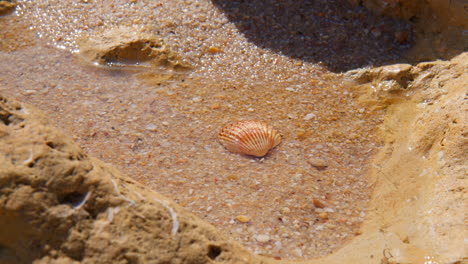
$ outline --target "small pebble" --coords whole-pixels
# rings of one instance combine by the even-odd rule
[[[221,49],[216,47],[209,47],[207,50],[208,53],[217,54],[215,53],[220,53],[225,52]]]
[[[324,212],[320,213],[319,212],[318,217],[321,219],[328,219],[328,213]]]
[[[317,199],[313,199],[313,203],[316,208],[324,208],[325,206],[321,201]]]
[[[239,215],[235,217],[236,220],[242,223],[246,223],[250,221],[251,218],[249,216],[243,215]]]
[[[240,178],[236,175],[228,175],[227,178],[229,180],[234,181],[239,179]]]
[[[287,214],[291,212],[290,208],[286,207],[282,207],[284,208],[281,208],[280,212],[283,214]]]
[[[303,139],[307,138],[307,132],[303,129],[298,129],[297,131],[297,135],[298,139],[304,140]]]
[[[301,249],[300,248],[296,248],[292,250],[292,251],[296,256],[301,257],[303,256],[303,253]]]
[[[314,113],[310,113],[306,115],[303,119],[303,120],[307,120],[305,121],[313,119],[316,115]]]
[[[258,242],[263,243],[265,243],[269,241],[270,240],[270,236],[268,235],[260,234],[262,235],[256,235],[255,238]]]
[[[222,106],[218,103],[215,103],[211,105],[211,108],[214,109],[220,109],[221,107]]]
[[[307,161],[310,165],[311,165],[320,170],[324,169],[329,166],[328,165],[327,162],[321,159],[316,158],[312,158]]]
[[[283,246],[281,242],[282,241],[276,241],[274,244],[277,249],[281,249]]]
[[[145,126],[145,129],[149,131],[152,131],[153,132],[157,130],[157,126],[153,124],[149,124]]]
[[[382,35],[382,31],[378,28],[375,28],[371,29],[371,34],[375,37],[380,37]]]
[[[35,94],[38,92],[35,90],[26,90],[22,93],[25,95],[30,95]]]

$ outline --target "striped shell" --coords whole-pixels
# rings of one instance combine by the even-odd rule
[[[231,152],[261,157],[265,156],[268,152],[271,149],[278,145],[281,141],[281,137],[277,130],[276,130],[271,126],[263,122],[257,121],[249,120],[247,121],[241,121],[227,125],[219,132],[218,136],[222,144]]]

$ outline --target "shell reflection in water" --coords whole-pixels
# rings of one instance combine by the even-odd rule
[[[268,152],[271,149],[278,145],[281,141],[281,137],[277,130],[276,130],[271,126],[263,122],[257,121],[250,120],[246,121],[241,121],[234,123],[228,125],[221,130],[218,136],[222,144],[231,152],[261,157],[265,156]]]

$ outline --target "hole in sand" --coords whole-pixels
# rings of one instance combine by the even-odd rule
[[[57,146],[57,144],[51,141],[47,141],[46,144],[47,146],[53,149],[55,149]]]
[[[86,192],[85,194],[77,192],[74,192],[67,194],[60,199],[59,198],[60,203],[65,204],[71,205],[73,207],[78,207],[85,201],[86,197]]]
[[[209,250],[207,255],[210,259],[214,260],[220,255],[222,251],[221,247],[220,247],[216,245],[209,245],[208,251]]]
[[[13,115],[7,112],[0,112],[0,121],[4,123],[4,124],[8,126],[11,123],[10,118]]]

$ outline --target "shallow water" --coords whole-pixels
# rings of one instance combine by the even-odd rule
[[[18,13],[4,17],[0,34],[9,37],[0,50],[0,92],[37,106],[46,112],[54,124],[70,135],[91,155],[113,164],[135,179],[174,200],[257,253],[284,258],[311,257],[328,254],[359,233],[359,226],[366,214],[366,205],[372,189],[366,172],[373,155],[378,148],[377,126],[381,121],[382,112],[359,105],[356,93],[348,83],[319,64],[292,58],[253,44],[209,1],[186,1],[189,5],[181,5],[174,1],[149,2],[141,1],[96,3],[83,1],[69,5],[58,1],[22,2]],[[117,25],[129,25],[147,28],[148,32],[159,35],[192,67],[191,71],[181,73],[144,71],[97,67],[82,61],[76,54],[76,34],[93,34],[100,28],[111,28]],[[283,136],[283,142],[264,158],[260,159],[230,153],[219,144],[216,133],[227,123],[248,119],[264,120],[274,126]],[[174,74],[173,78],[158,84],[152,80],[160,74]],[[317,159],[328,164],[324,170],[316,168]],[[235,219],[242,214],[250,220],[245,223]],[[206,52],[213,46],[221,52]],[[35,33],[42,37],[36,40]]]

